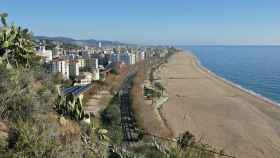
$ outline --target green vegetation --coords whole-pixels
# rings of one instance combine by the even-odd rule
[[[163,91],[164,90],[160,89],[161,91],[160,92],[156,90],[145,87],[144,88],[144,96],[148,98],[148,99],[157,98],[161,97],[163,95]]]
[[[44,41],[45,43],[44,44],[46,45],[46,49],[49,50],[53,50],[56,46],[56,45],[53,41],[46,39]]]
[[[189,133],[185,133],[175,142],[165,143],[161,141],[153,142],[153,139],[149,139],[141,144],[131,148],[122,148],[123,134],[121,126],[121,115],[118,95],[114,96],[109,104],[101,114],[101,125],[98,127],[98,121],[90,124],[90,125],[79,122],[85,116],[83,108],[82,98],[71,95],[64,96],[57,92],[57,86],[65,85],[62,78],[59,74],[53,75],[49,74],[46,68],[33,53],[34,44],[32,35],[27,29],[23,29],[14,25],[8,25],[6,19],[8,14],[0,14],[2,23],[0,27],[0,132],[0,157],[14,157],[35,158],[42,157],[59,158],[63,157],[72,158],[96,158],[113,156],[120,157],[135,157],[139,155],[143,157],[169,157],[175,158],[179,157],[190,158],[199,157],[212,158],[214,154],[209,146],[196,142],[193,135]],[[115,74],[105,82],[96,83],[100,86],[100,90],[104,86],[110,85],[109,89],[116,93],[129,70],[128,68]],[[111,144],[116,147],[117,151],[111,151],[108,156],[108,146]],[[92,94],[97,91],[92,90]],[[144,78],[144,72],[142,77]]]
[[[73,81],[71,80],[66,80],[64,79],[62,74],[60,73],[56,73],[52,76],[54,76],[53,79],[54,84],[59,85],[60,85],[64,88],[65,88],[69,87],[73,85]],[[44,65],[39,65],[42,66]]]
[[[116,75],[118,75],[119,74],[116,68],[114,68],[111,70],[111,74]]]
[[[73,119],[78,121],[83,119],[85,117],[85,113],[83,107],[82,98],[80,95],[79,97],[72,94],[66,95],[68,96],[63,96],[63,95],[59,93],[58,97],[56,101],[56,109],[58,113],[62,115],[69,116]]]
[[[9,25],[8,26],[7,19],[8,14],[4,13],[3,12],[0,16],[2,23],[3,26],[1,27],[0,36],[0,64],[5,64],[7,68],[11,68],[14,67],[18,68],[22,66],[24,67],[28,67],[29,65],[30,60],[33,53],[34,44],[32,38],[32,34],[27,30],[29,29],[22,29],[21,27],[17,27],[15,24]]]
[[[34,56],[33,49],[31,50],[34,44],[31,35],[26,30],[14,25],[10,26],[6,23],[7,14],[1,14],[1,17],[3,26],[0,26],[0,57],[1,61],[0,66],[0,121],[1,125],[0,130],[0,140],[1,144],[0,149],[0,157],[55,157],[71,157],[75,158],[80,157],[97,157],[98,153],[90,149],[82,140],[80,136],[85,132],[87,128],[82,128],[78,123],[57,115],[54,109],[57,96],[57,91],[55,85],[62,82],[59,78],[48,73],[44,66],[40,63],[38,58]],[[88,134],[83,134],[90,138],[92,136]],[[8,135],[8,139],[3,139],[5,135]],[[5,126],[5,130],[1,129]]]
[[[115,95],[111,100],[109,104],[104,110],[101,114],[102,124],[103,127],[107,129],[108,129],[110,137],[111,137],[113,143],[116,144],[121,144],[121,143],[123,139],[123,134],[121,126],[120,127],[121,121],[121,114],[119,102],[118,95]]]
[[[162,158],[166,157],[166,154],[165,154],[161,152],[154,146],[138,146],[140,147],[136,147],[133,149],[134,153],[141,153],[142,156],[148,158]]]

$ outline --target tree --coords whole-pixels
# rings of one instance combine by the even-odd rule
[[[182,149],[185,149],[189,146],[194,144],[195,143],[195,139],[194,135],[187,131],[188,132],[185,132],[178,137],[177,142],[178,146]]]
[[[32,38],[32,34],[27,30],[29,29],[24,29],[20,27],[18,27],[13,23],[10,27],[7,23],[7,19],[8,15],[7,13],[0,13],[1,23],[2,21],[2,26],[0,32],[0,64],[6,64],[6,68],[11,68],[15,65],[17,69],[20,66],[29,67],[29,63],[32,56],[34,52],[34,42]]]
[[[113,68],[111,71],[112,74],[117,75],[119,74],[116,68]]]

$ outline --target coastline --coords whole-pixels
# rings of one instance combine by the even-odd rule
[[[163,105],[160,111],[164,120],[166,120],[167,125],[172,131],[175,137],[179,134],[185,131],[189,131],[194,134],[198,138],[220,149],[225,149],[226,153],[240,157],[272,157],[280,154],[280,105],[270,100],[225,79],[212,72],[203,66],[197,58],[190,52],[185,51],[176,54],[169,59],[169,62],[160,68],[159,72],[163,83],[167,90],[170,99]]]
[[[242,86],[227,79],[222,77],[210,70],[204,66],[203,66],[201,62],[196,55],[195,55],[190,51],[184,51],[184,53],[187,53],[192,56],[195,60],[198,67],[199,67],[204,71],[210,75],[211,75],[219,80],[220,80],[233,87],[236,88],[240,89],[242,91],[246,92],[246,93],[255,97],[262,100],[263,101],[267,103],[273,105],[271,106],[276,106],[280,107],[280,103],[279,103],[268,98],[260,94],[255,92],[255,91],[248,89]]]

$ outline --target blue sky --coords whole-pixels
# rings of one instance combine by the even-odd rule
[[[37,35],[60,36],[64,36],[82,39],[94,38],[95,39],[118,40],[124,42],[144,44],[173,44],[182,45],[205,44],[227,44],[231,45],[248,44],[280,44],[280,0],[136,0],[43,0],[0,0],[0,10],[9,13],[9,19],[32,30]]]

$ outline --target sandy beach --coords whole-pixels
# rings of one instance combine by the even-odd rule
[[[164,104],[161,110],[162,115],[175,136],[185,131],[189,131],[195,134],[196,138],[201,139],[205,142],[215,146],[219,149],[224,149],[229,154],[242,158],[280,158],[280,107],[245,91],[228,83],[204,69],[200,67],[196,59],[192,55],[188,53],[178,53],[174,55],[169,59],[168,63],[160,67],[159,72],[163,85],[166,89],[169,97],[168,101]]]

